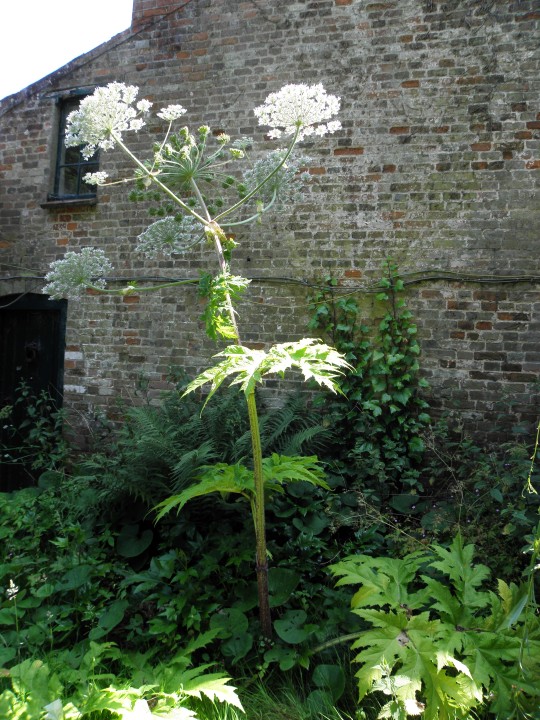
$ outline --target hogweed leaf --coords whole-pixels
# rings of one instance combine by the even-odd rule
[[[448,575],[452,581],[456,596],[461,604],[467,607],[484,607],[487,603],[488,597],[487,593],[480,592],[476,589],[489,577],[490,571],[484,564],[473,565],[474,545],[463,545],[462,537],[458,534],[448,549],[438,545],[433,545],[433,549],[440,559],[433,561],[430,565]]]
[[[293,456],[295,457],[281,456],[275,453],[269,458],[263,459],[263,473],[266,485],[277,483],[281,485],[285,483],[303,481],[330,491],[329,485],[324,481],[324,472],[318,463],[316,456]]]
[[[439,610],[443,617],[449,622],[456,626],[466,626],[472,617],[471,613],[467,608],[460,604],[459,600],[453,595],[449,587],[434,579],[426,576],[421,576],[425,584],[427,592],[426,595],[434,600],[432,607]]]
[[[159,511],[156,517],[156,522],[173,509],[179,512],[190,500],[210,494],[217,493],[224,495],[231,493],[241,495],[250,500],[255,495],[255,487],[253,471],[239,463],[232,465],[224,463],[219,463],[214,465],[204,467],[198,477],[198,481],[180,493],[172,496],[159,503],[154,509]],[[324,479],[324,473],[315,456],[303,457],[290,457],[274,454],[269,458],[263,458],[263,473],[265,490],[282,492],[282,485],[288,482],[295,482],[302,481],[330,490]]]
[[[407,586],[412,581],[424,558],[423,552],[408,555],[405,559],[383,558],[373,558],[366,556],[352,556],[330,567],[333,574],[341,577],[336,585],[360,584],[360,588],[350,602],[353,609],[369,606],[382,607],[389,606],[393,607],[400,606],[404,609],[416,609],[422,606],[422,594],[408,592]]]
[[[361,698],[380,685],[384,667],[390,680],[401,675],[421,682],[421,701],[425,703],[424,720],[439,720],[469,716],[471,710],[485,702],[484,694],[490,701],[489,710],[497,717],[510,717],[515,707],[515,696],[524,693],[532,698],[540,696],[540,623],[534,613],[525,615],[524,588],[499,581],[499,596],[478,589],[488,574],[487,567],[473,564],[473,545],[465,546],[458,536],[448,549],[435,545],[428,551],[433,559],[430,563],[420,554],[410,567],[412,573],[394,573],[393,581],[403,586],[397,595],[389,591],[392,563],[403,562],[386,558],[376,559],[363,556],[350,557],[332,567],[334,574],[341,577],[337,584],[360,584],[360,590],[352,601],[353,611],[372,626],[360,634],[352,647],[361,650],[354,660],[362,665],[357,674]],[[440,581],[417,573],[427,567],[434,567],[444,577]],[[416,587],[421,579],[425,586],[409,596],[408,604],[400,601],[410,585]],[[393,707],[398,716],[405,704],[394,687]]]
[[[527,605],[529,598],[528,586],[525,584],[518,586],[515,583],[507,584],[499,578],[498,583],[498,592],[502,602],[500,603],[504,614],[502,621],[497,629],[506,629],[512,627],[518,621]],[[496,614],[494,610],[493,614]]]
[[[165,515],[175,508],[179,513],[187,503],[195,498],[218,492],[222,494],[231,493],[245,495],[254,492],[254,484],[253,473],[240,464],[231,465],[222,463],[205,468],[203,474],[199,476],[199,481],[178,494],[170,497],[158,504],[154,509],[159,511],[156,517],[157,522]]]
[[[243,711],[243,707],[236,693],[236,688],[227,684],[231,680],[219,673],[214,673],[200,676],[182,685],[182,694],[199,698],[204,695],[213,701],[217,700],[234,706]]]
[[[226,271],[212,278],[203,275],[199,287],[200,295],[207,298],[207,304],[202,317],[205,323],[207,334],[211,339],[216,340],[220,339],[233,340],[237,338],[237,331],[232,319],[231,313],[234,313],[233,304],[238,301],[251,281],[240,276],[235,276]]]
[[[282,375],[289,369],[299,369],[303,374],[305,380],[312,380],[334,392],[341,392],[336,382],[337,377],[351,367],[342,354],[316,339],[306,338],[299,341],[275,345],[267,352],[253,349],[240,345],[230,345],[214,357],[223,359],[217,365],[204,371],[188,385],[184,394],[187,394],[210,382],[211,388],[205,403],[209,400],[226,379],[232,376],[231,385],[239,384],[246,397],[250,395],[265,376],[272,374]]]
[[[528,678],[522,677],[522,670],[520,666],[521,652],[521,640],[516,634],[475,631],[462,632],[463,638],[463,653],[467,664],[475,681],[489,691],[495,699],[491,707],[496,707],[500,718],[506,713],[510,714],[513,690],[520,688],[533,695],[540,696],[539,674],[540,642],[536,640],[529,640],[529,649],[531,653],[533,667],[529,667]]]

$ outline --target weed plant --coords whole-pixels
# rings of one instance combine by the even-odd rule
[[[201,416],[202,398],[171,392],[160,408],[146,406],[132,409],[108,449],[42,474],[37,486],[0,496],[0,669],[0,709],[6,718],[33,720],[46,704],[49,718],[66,718],[117,718],[137,701],[163,703],[163,672],[176,667],[197,677],[216,672],[241,679],[239,695],[250,718],[356,720],[408,716],[422,704],[436,709],[428,717],[447,718],[534,718],[537,627],[534,582],[540,549],[537,531],[538,496],[526,489],[531,450],[518,443],[490,451],[443,424],[430,424],[418,415],[425,413],[414,362],[409,365],[409,402],[400,405],[390,420],[376,410],[387,402],[372,379],[380,376],[376,343],[361,344],[355,351],[362,371],[353,381],[369,400],[331,405],[333,428],[325,427],[324,417],[295,397],[279,412],[260,416],[264,453],[315,452],[326,460],[328,491],[303,482],[293,482],[267,499],[267,542],[272,561],[268,583],[274,633],[272,642],[260,642],[256,613],[258,593],[250,567],[252,519],[248,505],[227,494],[196,498],[175,518],[166,515],[156,526],[149,512],[157,500],[191,487],[209,461],[237,462],[246,452],[246,416],[236,394],[221,391]],[[235,704],[211,703],[207,700],[182,699],[183,718],[196,711],[202,720],[236,720],[244,716]],[[394,475],[377,479],[376,468],[388,449],[376,446],[389,422],[404,427],[399,446],[406,456],[398,461],[388,456]],[[495,626],[505,636],[498,681],[493,658],[484,671],[470,669],[472,651],[489,656]],[[396,655],[376,659],[380,675],[371,677],[365,652],[376,647],[391,627]],[[364,588],[375,582],[370,605],[357,594],[351,612],[349,582],[334,588],[330,569]],[[410,668],[415,649],[409,641],[399,644],[400,632],[417,642],[416,632],[429,639],[429,648],[417,645],[425,666],[415,677]],[[372,463],[361,469],[358,446],[363,444],[366,431]],[[528,676],[514,676],[517,653],[527,653]],[[358,707],[352,672],[359,670],[365,696]],[[351,665],[348,645],[356,641],[363,662]],[[463,708],[450,712],[445,693],[451,689]],[[427,683],[439,688],[447,682],[436,702],[426,693]],[[483,561],[479,565],[465,548],[473,542]],[[466,667],[477,685],[458,690],[468,677]],[[385,291],[391,318],[400,318]],[[385,388],[397,387],[398,379],[385,377]],[[470,578],[469,599],[459,578]],[[441,587],[456,585],[450,599]],[[412,318],[405,316],[403,327],[413,328]],[[348,422],[358,433],[343,434]],[[403,666],[411,682],[402,684]],[[528,484],[536,485],[534,466]],[[401,292],[393,274],[394,292]],[[149,693],[141,687],[160,686]]]

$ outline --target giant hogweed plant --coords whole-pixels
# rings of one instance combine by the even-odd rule
[[[251,139],[232,142],[226,134],[219,135],[212,150],[210,127],[202,126],[193,134],[186,126],[174,133],[173,126],[187,111],[180,105],[170,105],[156,114],[167,126],[163,140],[155,145],[150,159],[139,159],[124,140],[125,133],[141,131],[152,104],[147,100],[137,100],[138,88],[114,82],[82,100],[79,109],[70,114],[67,121],[66,146],[81,146],[83,156],[89,158],[99,149],[106,152],[118,146],[134,165],[135,199],[146,199],[159,203],[152,210],[159,218],[140,235],[134,249],[150,257],[181,254],[206,241],[214,248],[218,271],[203,278],[200,287],[207,300],[204,318],[208,337],[231,343],[216,356],[219,363],[203,372],[187,387],[187,394],[209,383],[208,400],[225,381],[241,387],[247,404],[252,447],[252,470],[240,464],[209,467],[203,472],[196,487],[161,504],[158,517],[174,508],[178,510],[192,497],[213,492],[239,493],[250,501],[254,521],[260,621],[263,636],[271,637],[265,521],[265,490],[281,490],[283,483],[300,479],[326,488],[315,458],[262,456],[255,388],[270,374],[282,375],[290,369],[300,370],[306,380],[312,380],[336,393],[340,391],[335,379],[349,366],[343,356],[331,347],[312,338],[272,346],[269,351],[253,350],[242,344],[235,304],[245,291],[250,281],[231,272],[231,256],[235,243],[230,234],[231,228],[260,221],[264,213],[294,194],[300,182],[299,171],[304,160],[295,152],[296,145],[306,137],[336,132],[341,123],[332,119],[339,110],[339,98],[327,94],[322,85],[288,85],[271,95],[254,111],[260,125],[270,126],[270,138],[289,137],[288,144],[251,165],[241,179],[227,173],[228,164],[246,158]],[[79,253],[71,252],[52,264],[44,291],[52,297],[78,297],[89,288],[98,293],[127,295],[183,285],[186,281],[172,281],[152,286],[137,286],[131,282],[123,288],[106,288],[106,278],[113,268],[102,249],[86,248]],[[109,184],[106,172],[85,175],[85,182],[98,185]],[[238,196],[227,203],[222,195],[235,190]],[[215,197],[208,198],[208,189],[220,187]]]

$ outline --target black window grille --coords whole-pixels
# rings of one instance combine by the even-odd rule
[[[86,173],[95,172],[99,169],[99,159],[97,153],[88,160],[83,157],[79,147],[65,147],[65,139],[67,118],[70,113],[78,108],[82,96],[67,97],[60,100],[59,127],[54,190],[50,198],[51,200],[81,198],[96,198],[96,188],[83,182],[83,178]]]

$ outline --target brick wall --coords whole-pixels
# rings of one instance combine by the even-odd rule
[[[103,247],[121,276],[196,277],[215,262],[204,246],[175,261],[146,262],[130,253],[135,238],[148,221],[144,207],[128,202],[123,186],[101,189],[96,206],[41,208],[51,185],[57,96],[69,88],[120,81],[141,86],[141,94],[161,106],[175,101],[187,107],[190,127],[206,122],[214,129],[252,136],[265,147],[273,146],[255,124],[252,110],[270,92],[289,82],[322,82],[328,91],[342,96],[342,131],[307,148],[313,182],[303,201],[291,211],[276,215],[255,231],[239,233],[234,272],[263,279],[254,282],[241,309],[243,336],[261,344],[305,335],[307,290],[300,285],[271,278],[312,281],[328,273],[344,277],[344,284],[361,289],[379,276],[383,260],[390,256],[411,281],[407,295],[421,332],[424,372],[430,381],[433,405],[439,409],[459,407],[466,420],[491,433],[497,423],[536,420],[538,408],[540,273],[538,266],[540,149],[540,59],[537,42],[540,13],[537,1],[437,0],[273,0],[191,0],[181,3],[135,0],[133,28],[0,105],[1,294],[35,288],[39,281],[7,278],[24,274],[40,275],[67,250],[87,246]],[[203,336],[200,320],[201,304],[193,287],[150,296],[90,297],[69,305],[66,368],[66,401],[84,422],[100,413],[113,413],[117,397],[132,401],[138,376],[145,376],[154,395],[165,385],[169,366],[180,366],[192,373],[216,350]],[[101,167],[114,175],[126,167],[121,154],[113,152],[102,155]],[[152,139],[143,134],[128,139],[137,153],[147,150]]]

